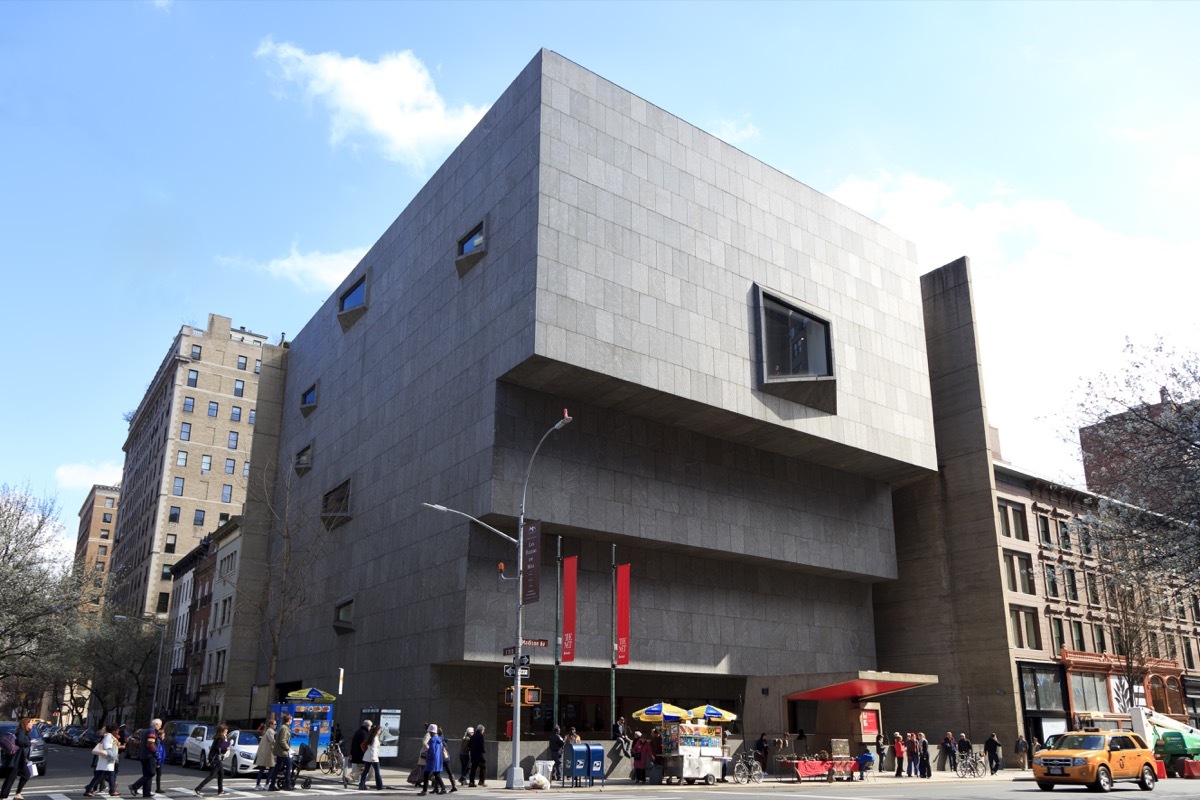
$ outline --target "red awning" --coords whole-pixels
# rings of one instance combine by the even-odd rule
[[[936,676],[910,675],[890,677],[875,672],[876,677],[859,677],[792,693],[787,696],[787,700],[822,700],[855,701],[869,700],[885,695],[933,684],[937,682]]]

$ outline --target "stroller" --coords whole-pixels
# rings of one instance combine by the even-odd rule
[[[304,789],[310,789],[312,782],[312,778],[307,776],[300,777],[300,771],[311,771],[317,768],[315,755],[308,743],[301,743],[296,756],[292,760],[292,766],[289,774],[281,773],[276,776],[273,789],[290,790],[296,788],[297,783]]]

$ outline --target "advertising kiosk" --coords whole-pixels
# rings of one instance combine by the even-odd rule
[[[663,725],[663,736],[664,782],[669,783],[673,779],[693,785],[699,779],[710,786],[720,778],[723,763],[726,759],[722,745],[722,727],[716,724],[679,722]]]

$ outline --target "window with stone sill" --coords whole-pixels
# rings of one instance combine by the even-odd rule
[[[321,509],[321,519],[327,529],[332,529],[348,522],[352,519],[351,506],[351,483],[349,479],[323,495]]]
[[[300,400],[300,410],[303,416],[307,416],[313,412],[317,407],[318,403],[318,385],[315,383],[302,392]]]
[[[293,461],[293,468],[297,475],[303,475],[312,469],[312,445],[310,444],[304,447],[295,454]]]
[[[350,329],[366,312],[368,308],[368,290],[367,275],[363,275],[346,290],[339,298],[337,319],[344,332]]]
[[[456,248],[455,265],[460,278],[466,275],[468,271],[487,254],[486,220],[481,220],[472,227],[468,233],[458,239]]]
[[[827,319],[777,294],[768,292],[756,285],[754,289],[757,317],[758,388],[764,392],[832,414],[837,412],[837,390],[834,372],[831,324]]]
[[[354,620],[354,599],[344,599],[335,603],[333,625],[335,629],[338,633],[346,633],[355,631]]]

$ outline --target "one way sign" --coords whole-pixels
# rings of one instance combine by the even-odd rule
[[[530,673],[529,667],[525,666],[518,667],[510,664],[504,666],[504,675],[507,677],[512,678],[517,676],[519,671],[519,677],[523,679],[529,677]]]

